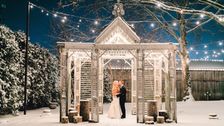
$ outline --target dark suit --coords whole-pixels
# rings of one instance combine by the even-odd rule
[[[126,89],[123,85],[120,89],[120,94],[118,96],[120,100],[118,101],[120,101],[120,105],[122,113],[122,114],[121,118],[125,118],[126,116],[125,104],[126,100]]]

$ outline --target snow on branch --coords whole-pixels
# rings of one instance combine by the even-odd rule
[[[211,12],[206,11],[202,10],[188,9],[181,8],[167,5],[160,1],[154,0],[141,0],[142,3],[148,3],[156,5],[156,6],[161,8],[165,10],[176,12],[182,14],[203,14],[207,15],[207,16],[212,18],[216,20],[221,24],[224,25],[224,15],[217,15]]]

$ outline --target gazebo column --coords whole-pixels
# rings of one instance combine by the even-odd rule
[[[66,87],[67,71],[67,56],[66,49],[62,47],[60,49],[59,47],[60,59],[60,122],[62,121],[62,117],[65,116],[66,116]]]
[[[154,59],[154,98],[157,102],[157,110],[163,109],[162,108],[162,68],[161,70],[162,66],[162,59],[156,59],[158,58]]]
[[[67,70],[66,83],[66,99],[67,97],[66,102],[66,115],[68,115],[69,111],[70,106],[71,108],[71,57],[69,53],[67,55],[67,68],[66,66]]]
[[[137,88],[137,122],[140,123],[144,123],[145,110],[143,109],[145,109],[144,94],[144,54],[143,50],[141,50],[137,49],[137,85],[138,83]]]
[[[172,116],[171,114],[172,118],[171,119],[175,121],[176,122],[177,122],[177,118],[176,107],[176,54],[174,50],[173,50],[171,54],[170,61],[170,69],[169,67],[170,72],[170,76],[171,92],[171,98],[170,96],[171,104],[171,112]]]
[[[98,95],[99,101],[99,113],[102,114],[103,112],[103,59],[101,58],[99,58],[99,65],[98,69],[99,71],[98,78],[99,76],[98,80],[99,78],[98,82],[100,83],[98,83],[99,91],[99,97]]]
[[[132,83],[131,81],[132,85],[132,88],[131,86],[132,91],[131,94],[132,92],[131,96],[132,95],[131,99],[132,109],[132,113],[133,115],[136,114],[137,99],[136,93],[137,95],[136,91],[137,93],[136,87],[137,89],[137,75],[136,77],[137,69],[136,58],[132,58],[131,62],[132,72],[131,70]]]
[[[99,68],[98,70],[99,66],[99,59],[98,61],[99,57],[98,50],[99,49],[93,48],[91,52],[91,112],[90,121],[95,122],[99,122],[99,111],[98,94],[99,94],[98,91],[98,76]]]
[[[81,95],[80,91],[81,87],[81,63],[80,59],[75,59],[74,64],[74,105],[78,112],[79,113],[80,113],[80,109],[79,111],[80,105],[80,99]]]
[[[170,72],[169,72],[170,58],[171,58],[170,55],[169,53],[168,58],[165,63],[165,108],[167,111],[169,118],[171,118],[171,103],[170,99],[171,93],[171,85],[169,80]]]

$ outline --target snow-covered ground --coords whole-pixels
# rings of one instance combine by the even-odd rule
[[[74,125],[83,126],[137,126],[141,126],[146,124],[137,124],[136,121],[136,116],[130,114],[129,110],[126,119],[111,119],[107,118],[106,112],[104,112],[106,114],[100,115],[100,123],[87,123],[87,122],[76,124],[71,123],[69,124],[60,124],[59,121],[59,110],[57,109],[51,111],[51,114],[43,114],[43,110],[49,108],[42,108],[40,109],[27,111],[27,115],[23,116],[21,111],[20,116],[18,116],[14,117],[9,115],[5,116],[0,116],[0,126],[66,126]],[[224,126],[224,101],[201,101],[199,102],[178,102],[177,104],[178,110],[178,123],[164,124],[163,123],[162,125],[171,126]],[[209,114],[211,113],[215,113],[217,114],[219,119],[209,119]],[[104,108],[104,110],[107,111],[107,109],[109,105],[105,103]],[[126,104],[127,111],[130,107],[130,104]],[[162,124],[156,124],[154,125],[161,125]]]

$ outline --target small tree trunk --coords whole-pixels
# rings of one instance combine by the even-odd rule
[[[189,71],[189,66],[188,61],[189,63],[189,57],[187,51],[186,33],[185,20],[183,15],[180,15],[180,35],[181,37],[179,41],[180,47],[180,56],[182,69],[182,73],[181,90],[181,98],[182,98],[187,95],[188,95],[188,89],[187,91],[188,87],[189,77],[188,75]]]

